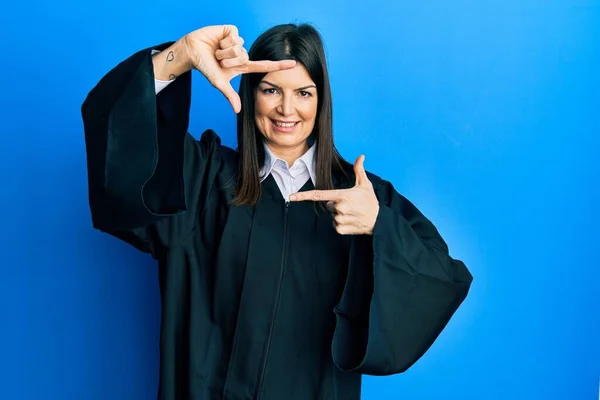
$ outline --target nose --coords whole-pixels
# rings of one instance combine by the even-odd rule
[[[277,108],[277,112],[283,116],[288,116],[292,115],[294,107],[292,96],[284,95],[282,96],[281,97],[281,101],[279,104]]]

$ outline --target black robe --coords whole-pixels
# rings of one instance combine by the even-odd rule
[[[162,304],[159,398],[167,400],[283,400],[347,400],[360,398],[362,374],[387,375],[402,372],[415,363],[432,344],[467,295],[473,277],[463,263],[450,257],[447,246],[432,223],[386,181],[368,173],[381,206],[372,235],[337,235],[330,214],[310,202],[286,203],[271,176],[262,183],[263,195],[256,206],[231,206],[238,165],[238,153],[222,144],[213,130],[206,130],[198,141],[187,132],[191,98],[191,72],[185,73],[156,96],[151,49],[164,50],[171,42],[136,52],[107,73],[89,93],[82,106],[87,156],[90,209],[94,227],[149,253],[157,260]],[[336,187],[350,187],[349,181],[336,176]],[[302,190],[313,189],[310,179]]]

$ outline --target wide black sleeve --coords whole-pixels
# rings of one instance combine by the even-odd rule
[[[93,226],[97,229],[119,238],[141,250],[155,255],[159,248],[165,249],[178,243],[194,230],[218,168],[220,139],[214,132],[206,130],[199,141],[187,133],[191,100],[191,72],[184,73],[156,96],[152,58],[152,49],[163,50],[173,42],[163,44],[139,51],[120,63],[106,74],[88,94],[81,108],[85,138],[88,175],[88,193]]]
[[[344,371],[353,371],[371,375],[388,375],[405,371],[417,361],[429,348],[447,324],[467,295],[473,278],[464,263],[451,257],[446,244],[434,226],[413,204],[396,192],[389,182],[382,180],[374,187],[381,206],[372,236],[355,236],[352,240],[347,281],[340,301],[335,309],[337,322],[332,343],[332,356],[337,367]]]

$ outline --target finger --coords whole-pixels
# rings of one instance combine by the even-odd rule
[[[354,166],[354,170],[356,178],[356,186],[362,186],[366,184],[370,183],[365,170],[364,167],[364,161],[365,157],[364,155],[360,155],[355,162]]]
[[[351,215],[352,213],[352,208],[346,201],[342,200],[335,203],[335,213],[341,215]]]
[[[335,221],[337,225],[356,225],[360,224],[360,220],[356,217],[355,216],[338,214],[334,217],[334,221]]]
[[[234,58],[230,58],[220,61],[220,65],[224,68],[227,69],[236,68],[234,67],[244,66],[248,61],[248,55],[245,50],[238,57]]]
[[[336,226],[342,225],[345,223],[347,223],[348,218],[342,215],[339,215],[339,214],[334,217],[334,220],[336,224]]]
[[[295,193],[290,196],[290,201],[339,201],[344,198],[344,190],[313,190],[311,191],[299,192]]]
[[[296,64],[296,60],[285,60],[281,61],[249,61],[244,67],[242,73],[265,73],[294,68]]]
[[[224,50],[229,49],[229,48],[238,46],[242,47],[245,41],[242,37],[231,35],[233,36],[228,36],[221,40],[219,43],[220,50]]]
[[[219,82],[214,85],[219,90],[220,90],[230,103],[232,105],[233,109],[236,114],[241,111],[241,100],[238,93],[234,89],[231,85],[227,80],[226,82]]]
[[[223,28],[224,29],[223,34],[223,39],[219,41],[219,46],[220,44],[221,49],[225,49],[234,45],[241,39],[243,44],[243,39],[239,35],[239,31],[235,25],[224,25]]]
[[[239,57],[240,56],[247,51],[240,45],[235,45],[225,49],[219,49],[215,51],[215,57],[217,60],[221,60]]]
[[[335,224],[335,229],[338,234],[345,235],[353,234],[357,233],[356,230],[355,226],[349,225]]]

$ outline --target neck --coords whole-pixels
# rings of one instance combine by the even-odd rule
[[[292,166],[296,160],[306,153],[309,148],[308,141],[305,141],[294,147],[279,147],[272,144],[268,141],[266,144],[273,154],[287,162],[289,166]]]

